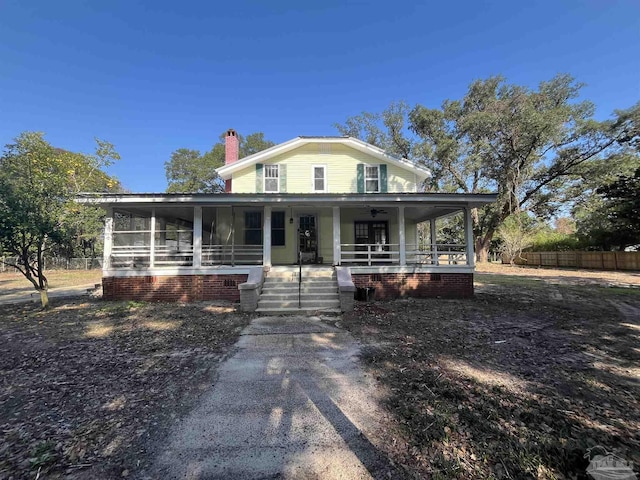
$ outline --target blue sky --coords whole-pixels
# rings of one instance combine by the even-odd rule
[[[113,142],[123,159],[110,169],[133,192],[165,191],[164,162],[177,147],[207,150],[229,126],[244,134],[260,131],[277,143],[301,135],[336,135],[334,124],[363,111],[380,111],[396,99],[437,108],[445,98],[460,98],[471,81],[501,73],[510,82],[533,87],[562,71],[587,84],[582,95],[596,104],[598,118],[608,118],[614,109],[627,108],[640,99],[640,4],[637,0],[515,1],[348,2],[254,1],[88,1],[0,0],[0,144],[4,145],[24,130],[44,131],[52,144],[74,151],[92,152],[94,136]]]

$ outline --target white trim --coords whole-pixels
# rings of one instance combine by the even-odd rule
[[[474,239],[473,226],[473,222],[471,217],[471,213],[469,207],[465,207],[463,210],[464,214],[465,231],[467,248],[467,262],[471,267],[475,267]]]
[[[311,193],[325,193],[328,191],[327,178],[328,177],[327,172],[327,164],[315,164],[311,166]],[[322,168],[324,173],[323,174],[323,178],[324,190],[315,190],[315,168]]]
[[[364,274],[387,273],[474,273],[474,268],[467,265],[451,266],[435,266],[430,266],[352,266],[348,267],[352,274]]]
[[[402,205],[398,207],[398,232],[399,238],[399,260],[400,266],[406,266],[406,242],[405,219],[405,215],[404,208],[406,208]]]
[[[193,216],[193,268],[200,268],[202,263],[202,232],[203,234],[202,207],[200,206],[195,206]]]
[[[102,204],[106,206],[113,206],[118,205],[122,208],[144,205],[163,204],[221,206],[257,206],[269,204],[288,205],[310,204],[350,206],[356,206],[364,204],[381,204],[404,203],[405,205],[436,204],[443,207],[452,207],[459,208],[467,204],[471,208],[482,206],[497,201],[497,194],[429,193],[389,193],[367,194],[354,193],[338,194],[189,194],[144,193],[136,194],[92,194],[86,193],[77,195],[75,201],[82,204]]]
[[[336,206],[332,207],[333,239],[333,265],[340,265],[341,253],[341,220],[340,207]]]
[[[350,147],[374,157],[378,159],[397,166],[414,173],[422,179],[431,177],[431,173],[429,170],[419,166],[407,159],[401,158],[397,158],[388,154],[384,150],[352,137],[298,137],[244,158],[231,164],[220,167],[216,171],[220,177],[224,180],[231,178],[232,174],[256,163],[259,163],[299,147],[309,144],[318,143],[341,144]]]
[[[150,226],[150,255],[149,262],[150,268],[155,268],[155,243],[156,221],[156,209],[152,207],[151,211]],[[178,244],[179,242],[179,233],[178,235]]]
[[[212,267],[196,269],[191,267],[177,268],[157,268],[153,269],[149,268],[131,269],[109,269],[103,271],[103,278],[114,277],[136,277],[159,276],[201,275],[248,274],[251,268],[260,267],[260,265],[238,267],[228,266]]]
[[[381,173],[380,164],[371,164],[363,163],[364,167],[364,176],[363,174],[364,182],[364,194],[376,194],[381,193]],[[377,177],[378,189],[375,191],[367,191],[367,167],[373,168],[374,166],[377,170]]]
[[[280,166],[277,164],[263,164],[263,193],[280,193]],[[276,190],[272,191],[272,190],[267,191],[266,186],[267,175],[266,175],[268,167],[276,167],[277,177],[275,177],[276,182]],[[269,177],[273,181],[274,177]]]
[[[109,270],[110,264],[112,247],[113,239],[113,235],[114,215],[113,208],[109,207],[106,214],[105,223],[103,245],[103,273]]]

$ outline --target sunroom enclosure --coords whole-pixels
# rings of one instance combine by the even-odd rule
[[[293,265],[300,260],[304,263],[348,266],[354,269],[391,267],[438,268],[468,268],[474,266],[473,243],[470,212],[471,205],[424,205],[417,203],[362,204],[330,205],[311,202],[307,205],[288,203],[269,205],[193,205],[170,204],[144,205],[109,205],[105,227],[104,264],[105,275],[162,273],[174,270],[186,274],[206,273],[222,268],[239,268],[258,265]],[[456,242],[445,239],[437,222],[458,214],[459,233]]]

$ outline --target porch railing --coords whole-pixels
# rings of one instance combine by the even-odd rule
[[[114,232],[114,239],[118,240],[112,245],[109,268],[149,268],[152,264],[155,268],[188,267],[193,267],[194,248],[192,244],[184,242],[177,244],[155,244],[152,251],[149,232],[145,231],[136,232]],[[202,266],[227,265],[260,265],[263,260],[263,247],[259,245],[255,246],[233,245],[202,245]],[[119,239],[116,234],[120,235]]]
[[[203,245],[202,250],[202,266],[223,265],[247,265],[262,264],[263,258],[263,247],[260,245]]]
[[[406,264],[411,265],[467,265],[466,244],[442,244],[418,246],[414,244],[406,244]],[[400,263],[399,256],[399,244],[341,244],[341,255],[340,260],[341,264],[366,265],[396,265]]]
[[[399,244],[341,244],[341,264],[349,263],[365,265],[394,264],[399,264]]]
[[[414,244],[407,244],[406,247],[407,264],[438,265],[464,265],[468,264],[466,244],[439,244],[418,246]]]

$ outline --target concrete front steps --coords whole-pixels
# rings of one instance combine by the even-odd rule
[[[340,313],[340,303],[336,275],[333,267],[302,266],[302,282],[300,286],[300,307],[298,300],[299,285],[298,278],[298,266],[272,267],[266,276],[258,303],[257,312],[267,314],[293,314],[322,312],[329,313]]]

